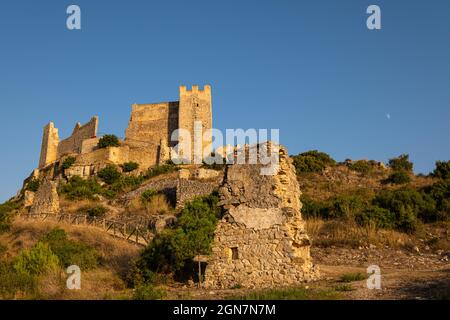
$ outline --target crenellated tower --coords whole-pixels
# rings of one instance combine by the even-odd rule
[[[190,157],[193,161],[194,145],[194,131],[197,131],[203,137],[202,151],[209,147],[209,154],[212,150],[211,146],[212,140],[211,134],[204,135],[206,131],[212,128],[212,108],[211,85],[205,85],[202,91],[198,86],[194,85],[191,90],[187,90],[186,86],[180,86],[179,115],[178,124],[178,128],[188,130],[191,134],[191,153]],[[196,122],[201,123],[201,132],[199,132],[200,127],[195,127]]]

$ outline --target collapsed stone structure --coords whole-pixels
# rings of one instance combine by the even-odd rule
[[[133,104],[129,124],[125,131],[125,138],[118,147],[112,147],[100,150],[97,146],[99,139],[97,135],[98,125],[98,117],[94,117],[87,123],[83,125],[77,123],[70,137],[60,141],[58,131],[52,121],[44,127],[39,165],[36,176],[43,172],[48,172],[49,167],[69,156],[76,156],[76,162],[67,173],[68,177],[75,175],[86,177],[93,175],[106,163],[120,164],[131,161],[139,164],[141,168],[146,168],[163,163],[170,159],[171,148],[175,147],[179,141],[177,136],[172,136],[175,129],[183,129],[189,132],[193,143],[195,129],[203,138],[203,148],[211,146],[212,138],[207,130],[212,128],[212,108],[211,89],[210,85],[205,85],[203,91],[197,86],[193,86],[191,90],[187,90],[185,86],[179,86],[179,101],[157,103],[151,104]],[[180,154],[184,158],[193,159],[193,150],[191,149],[189,154]],[[201,122],[202,128],[195,128],[195,122]]]
[[[265,287],[277,285],[297,284],[302,281],[312,280],[318,277],[318,270],[313,266],[310,254],[310,241],[305,231],[304,222],[301,217],[301,211],[300,192],[294,168],[285,148],[281,147],[279,151],[279,166],[275,169],[276,175],[261,175],[261,164],[254,164],[232,165],[227,168],[224,185],[220,188],[221,204],[226,211],[224,218],[220,221],[216,230],[212,248],[212,253],[205,271],[205,286],[212,288],[228,288],[238,285],[245,287]]]
[[[56,182],[45,179],[41,182],[38,191],[34,195],[30,210],[30,214],[58,214],[60,210],[59,202],[59,198],[57,190],[57,186]]]

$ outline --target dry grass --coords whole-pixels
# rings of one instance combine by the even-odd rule
[[[161,194],[157,194],[152,196],[149,201],[143,202],[140,197],[136,197],[130,201],[125,211],[125,215],[134,217],[138,216],[143,217],[149,217],[154,215],[171,214],[174,210],[168,201],[165,195]]]
[[[123,277],[129,269],[131,261],[138,257],[141,248],[123,240],[117,239],[94,227],[76,226],[48,221],[40,221],[28,220],[18,217],[14,222],[11,231],[0,236],[0,242],[8,245],[7,258],[13,258],[23,249],[32,247],[39,239],[55,227],[63,228],[70,238],[94,247],[100,255],[100,265],[97,269],[82,272],[81,285],[81,290],[67,290],[66,285],[67,275],[63,271],[49,274],[40,277],[39,282],[38,294],[30,295],[24,294],[21,298],[32,299],[129,299],[132,295],[131,290],[126,288]]]
[[[342,221],[332,220],[328,221],[320,219],[308,219],[306,222],[306,226],[307,232],[314,242],[314,245],[326,247],[331,246],[349,246],[355,248],[361,246],[365,246],[370,244],[393,247],[407,247],[411,246],[412,241],[409,235],[393,230],[386,230],[378,229],[373,226],[360,226],[352,221]]]
[[[97,228],[85,226],[77,226],[47,221],[36,221],[17,218],[13,224],[11,231],[7,234],[1,236],[0,240],[4,243],[8,244],[10,256],[18,254],[21,250],[32,247],[37,241],[54,228],[58,227],[65,230],[69,238],[82,242],[95,248],[100,255],[102,265],[119,273],[126,272],[130,261],[138,256],[141,248],[124,240],[117,239]]]

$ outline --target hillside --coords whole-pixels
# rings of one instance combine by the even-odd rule
[[[231,289],[209,290],[197,287],[196,266],[191,260],[193,256],[178,255],[190,249],[185,237],[177,240],[177,233],[190,223],[194,223],[211,238],[210,223],[216,224],[217,200],[210,190],[197,193],[200,188],[211,190],[220,186],[223,167],[214,168],[189,166],[179,167],[171,165],[154,168],[144,176],[118,173],[111,169],[101,177],[89,180],[73,178],[61,183],[58,188],[61,212],[75,215],[81,213],[87,217],[85,221],[112,221],[148,227],[154,239],[147,248],[141,244],[135,244],[118,233],[115,237],[94,223],[76,225],[64,221],[31,219],[27,217],[24,205],[25,190],[37,190],[32,184],[26,185],[21,195],[0,207],[0,294],[1,298],[48,299],[222,299],[228,298],[339,299],[448,299],[450,290],[450,232],[449,211],[450,187],[447,163],[438,163],[435,172],[428,176],[417,176],[412,173],[412,165],[405,155],[392,159],[388,165],[373,161],[350,161],[338,163],[325,154],[317,152],[309,152],[292,157],[301,191],[302,215],[306,222],[307,233],[312,241],[311,256],[321,273],[321,280],[285,289],[250,289],[237,286]],[[82,289],[78,291],[65,289],[64,262],[79,261],[87,266],[82,275]],[[382,290],[367,290],[366,285],[366,268],[371,265],[379,266],[383,277]],[[21,275],[18,269],[33,256],[39,256],[38,263],[43,272]],[[185,177],[187,190],[197,190],[180,207],[177,198],[180,175]],[[59,258],[59,267],[51,266],[55,254]],[[198,221],[195,212],[203,212],[205,216]],[[166,252],[168,245],[181,251]],[[158,261],[158,269],[153,268],[154,261]]]

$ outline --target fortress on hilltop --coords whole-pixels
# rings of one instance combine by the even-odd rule
[[[172,134],[177,129],[184,129],[190,132],[193,146],[194,132],[194,124],[197,120],[202,122],[203,147],[211,146],[212,140],[211,135],[204,137],[203,133],[212,128],[212,108],[211,89],[210,85],[205,85],[202,91],[198,86],[192,86],[191,91],[184,86],[179,87],[179,101],[144,104],[133,104],[129,124],[125,131],[125,140],[120,142],[120,146],[103,149],[97,147],[100,137],[97,136],[99,117],[94,117],[87,123],[83,125],[77,123],[70,137],[60,141],[58,131],[53,122],[48,123],[44,128],[38,171],[54,164],[69,156],[76,156],[76,162],[72,169],[77,175],[89,176],[95,173],[101,165],[106,163],[121,164],[127,162],[137,162],[142,169],[161,164],[170,159],[170,151],[179,141],[172,141]],[[183,157],[192,159],[192,150],[190,155],[182,155]]]

